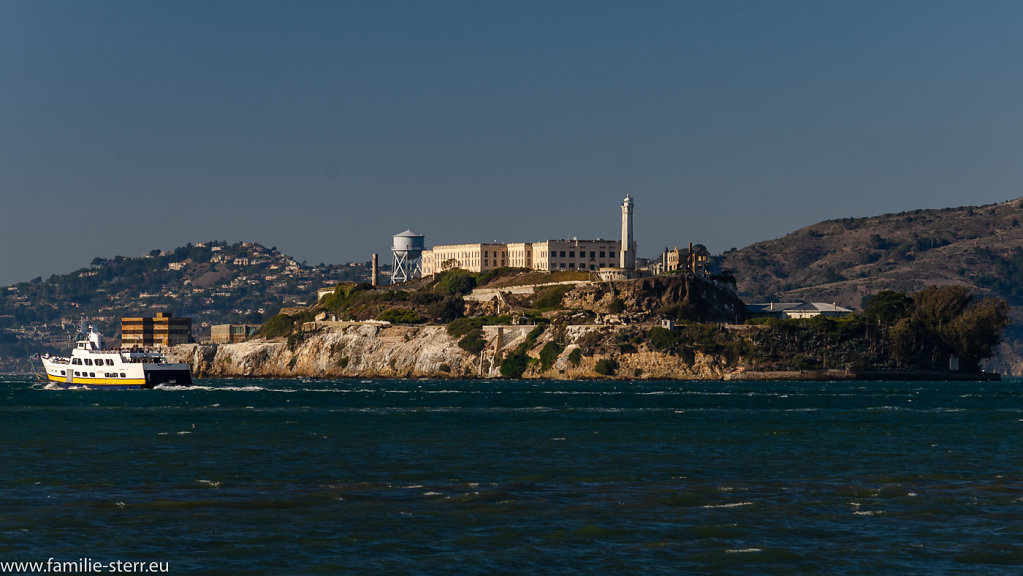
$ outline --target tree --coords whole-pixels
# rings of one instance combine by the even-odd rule
[[[994,348],[999,343],[1003,330],[1008,325],[1009,311],[1007,303],[1000,299],[989,298],[978,302],[971,303],[961,315],[953,320],[945,329],[943,335],[946,343],[958,354],[963,370],[979,370],[980,361],[990,356]]]
[[[977,370],[981,360],[990,356],[1008,322],[1008,307],[1004,300],[993,298],[975,301],[972,293],[963,286],[932,286],[913,294],[906,314],[893,325],[887,337],[893,357],[900,362],[922,369],[943,369],[951,356],[958,357],[962,368],[966,370]]]
[[[904,293],[892,291],[881,291],[868,299],[861,314],[865,320],[887,326],[906,316],[913,302]]]

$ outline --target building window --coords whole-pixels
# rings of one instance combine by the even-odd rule
[[[565,257],[565,251],[560,251],[560,257]]]
[[[594,251],[590,251],[589,256],[591,259],[595,258],[595,253]]]
[[[575,263],[569,263],[568,267],[571,269],[574,269],[575,267]]]
[[[605,258],[606,256],[606,255],[605,251],[600,251],[600,258]]]
[[[590,266],[590,270],[595,270],[596,268],[596,266],[591,264]]]
[[[609,254],[610,258],[616,258],[615,253],[614,251],[610,251]]]
[[[575,252],[573,251],[569,251],[569,257],[575,257]]]

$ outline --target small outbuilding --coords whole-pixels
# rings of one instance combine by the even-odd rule
[[[834,303],[804,302],[786,302],[780,303],[770,302],[764,303],[747,304],[747,309],[752,317],[774,317],[786,319],[802,319],[820,316],[835,318],[847,316],[854,312],[850,309],[838,306]]]

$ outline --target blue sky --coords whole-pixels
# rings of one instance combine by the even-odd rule
[[[387,262],[391,235],[412,227],[432,243],[616,237],[625,194],[636,198],[635,226],[640,256],[654,256],[664,247],[702,241],[715,253],[779,236],[824,219],[1006,201],[1018,197],[1023,174],[1023,73],[1023,2],[527,2],[175,2],[6,0],[0,3],[0,226],[0,285],[72,271],[99,256],[134,255],[206,240],[256,241],[311,263],[365,261],[376,251]]]

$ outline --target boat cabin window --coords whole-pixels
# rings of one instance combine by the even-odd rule
[[[65,370],[61,370],[60,373],[62,376],[66,375],[66,371]]]
[[[74,375],[76,376],[80,376],[80,375],[79,371],[74,371]]]
[[[115,365],[114,364],[114,362],[112,359],[108,358],[106,360],[106,365],[111,366]]]
[[[72,360],[72,364],[77,365],[81,365],[82,363],[80,358],[75,358]]]
[[[88,358],[86,358],[84,359],[85,365],[93,365],[92,359]]]
[[[126,377],[125,373],[121,373],[120,376],[121,378],[125,378]]]

